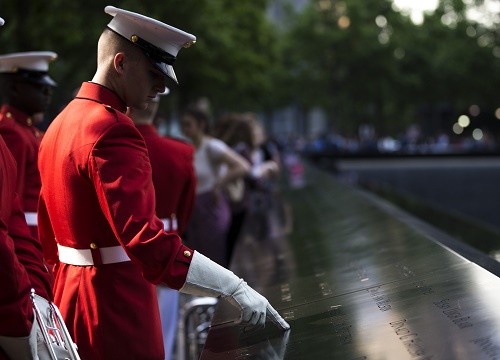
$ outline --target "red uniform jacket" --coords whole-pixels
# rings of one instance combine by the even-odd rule
[[[194,172],[193,159],[194,147],[181,141],[159,136],[155,128],[151,125],[137,125],[137,128],[144,138],[149,154],[152,170],[153,183],[155,188],[156,196],[156,212],[158,217],[162,219],[167,219],[166,229],[170,227],[169,231],[181,234],[183,233],[193,209],[196,192],[196,177]]]
[[[7,146],[12,153],[17,163],[17,186],[16,190],[20,198],[22,209],[26,212],[36,212],[41,184],[40,177],[37,165],[39,144],[42,138],[42,132],[34,126],[30,117],[21,111],[9,105],[3,105],[0,110],[0,134],[4,139]],[[33,236],[38,238],[37,226],[30,226],[30,230]]]
[[[126,110],[125,104],[110,89],[88,82],[83,84],[76,98],[59,114],[46,131],[40,148],[39,165],[42,182],[38,215],[40,236],[47,262],[58,263],[56,242],[64,246],[79,249],[90,249],[96,262],[95,266],[77,266],[61,263],[55,280],[54,293],[55,299],[83,359],[163,359],[164,355],[155,284],[164,283],[175,289],[181,288],[185,281],[191,260],[192,251],[183,245],[177,235],[164,233],[163,224],[155,214],[155,196],[148,153],[144,140],[130,119],[122,113]],[[99,248],[121,245],[132,261],[109,264],[99,264]]]
[[[42,248],[37,240],[31,237],[20,205],[19,198],[15,192],[16,184],[16,163],[1,136],[0,139],[0,320],[0,336],[27,336],[30,332],[33,319],[32,303],[29,296],[31,288],[34,287],[38,294],[52,301],[52,296],[49,283],[49,275],[43,263]]]

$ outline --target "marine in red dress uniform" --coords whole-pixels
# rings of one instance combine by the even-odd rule
[[[1,193],[0,202],[0,281],[2,288],[0,295],[0,317],[2,320],[0,323],[0,336],[15,337],[28,336],[31,330],[33,321],[33,314],[31,302],[29,297],[31,286],[28,275],[24,267],[19,261],[16,255],[14,242],[9,232],[9,226],[11,222],[11,216],[14,212],[14,220],[17,211],[19,211],[19,199],[15,193],[15,163],[13,158],[1,137],[0,138],[0,189]],[[7,359],[7,358],[0,345],[0,359]]]
[[[2,136],[0,136],[0,282],[1,286],[0,297],[0,359],[8,359],[7,354],[15,355],[2,347],[3,344],[12,348],[14,338],[27,337],[33,328],[33,309],[30,297],[31,288],[35,287],[38,294],[52,301],[52,294],[49,284],[49,275],[42,261],[42,251],[39,243],[31,237],[20,205],[20,201],[16,191],[17,176],[16,163]],[[4,25],[4,20],[0,17],[0,26]],[[18,351],[13,353],[20,355]]]
[[[155,194],[148,152],[143,138],[131,120],[124,114],[126,107],[143,108],[159,93],[164,91],[166,76],[175,79],[172,65],[181,47],[195,40],[194,36],[150,18],[109,6],[104,9],[113,17],[98,42],[98,66],[92,82],[83,83],[77,95],[55,119],[44,134],[39,153],[39,166],[42,184],[38,210],[39,233],[47,262],[59,265],[56,273],[54,297],[73,339],[78,346],[80,355],[84,360],[143,359],[163,359],[164,355],[155,285],[161,283],[189,294],[207,296],[225,296],[240,312],[239,324],[262,327],[268,312],[282,329],[290,328],[264,298],[231,272],[183,245],[177,234],[164,232],[162,221],[155,214]]]
[[[135,125],[145,140],[148,151],[151,164],[153,171],[152,176],[155,189],[157,202],[156,209],[157,216],[161,218],[165,226],[165,231],[172,232],[182,235],[192,212],[194,204],[196,187],[196,179],[193,166],[193,156],[194,148],[190,145],[179,140],[160,136],[153,125]]]
[[[152,175],[156,196],[156,214],[163,221],[165,231],[182,235],[186,227],[189,218],[193,210],[196,193],[196,179],[193,162],[194,147],[179,140],[160,136],[152,124],[158,108],[160,96],[157,96],[155,101],[150,104],[146,110],[129,109],[128,113],[139,131],[144,138],[148,151],[152,169]],[[179,293],[165,286],[160,285],[157,289],[165,351],[165,360],[172,359],[173,348],[177,330],[178,308]]]
[[[50,102],[53,88],[56,84],[47,74],[49,62],[56,58],[57,54],[50,52],[24,52],[0,56],[0,71],[1,79],[4,83],[4,103],[0,109],[0,132],[17,163],[17,185],[16,190],[19,195],[22,208],[25,212],[26,218],[32,235],[38,239],[37,222],[36,214],[41,183],[38,168],[38,150],[43,133],[36,126]]]
[[[57,245],[75,249],[86,249],[92,254],[93,266],[73,266],[62,261],[55,280],[54,294],[55,299],[83,359],[125,359],[140,353],[144,359],[160,359],[164,356],[155,285],[162,281],[175,289],[181,288],[185,282],[192,251],[184,246],[177,235],[164,233],[162,221],[155,216],[155,194],[151,177],[151,168],[145,143],[132,121],[123,114],[127,107],[113,92],[102,86],[89,82],[83,84],[77,96],[50,125],[42,142],[39,157],[42,183],[39,211],[39,228],[46,259],[50,264],[59,262]],[[125,261],[103,264],[100,249],[121,246],[132,261]]]
[[[32,304],[30,298],[30,291],[33,287],[39,295],[52,301],[52,294],[49,282],[49,274],[42,261],[43,257],[41,244],[31,236],[23,213],[20,206],[19,198],[16,193],[16,166],[15,161],[0,135],[0,282],[1,286],[0,297],[0,336],[15,337],[23,337],[28,336],[32,328],[33,322]],[[0,360],[3,355],[0,345]]]

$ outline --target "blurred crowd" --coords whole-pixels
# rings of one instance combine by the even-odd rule
[[[279,191],[279,185],[283,164],[280,144],[266,135],[263,125],[255,113],[225,113],[212,122],[206,112],[194,106],[189,106],[180,116],[180,125],[182,133],[194,147],[194,169],[197,185],[194,209],[183,237],[187,245],[202,252],[225,267],[230,265],[234,250],[242,231],[252,231],[257,239],[268,238],[273,227],[269,222]]]
[[[449,134],[444,132],[439,132],[433,135],[426,135],[416,126],[410,126],[407,131],[396,136],[377,136],[373,132],[365,133],[361,132],[355,136],[344,136],[335,132],[324,133],[308,138],[302,138],[299,142],[302,151],[308,154],[326,153],[333,154],[428,154],[455,154],[478,153],[494,153],[498,151],[498,141],[493,134],[487,131],[476,129],[473,133],[466,135]]]

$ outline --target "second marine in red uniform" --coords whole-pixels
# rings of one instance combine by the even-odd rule
[[[17,183],[16,190],[20,198],[21,206],[24,211],[32,235],[38,238],[37,229],[37,210],[38,200],[41,184],[38,168],[38,152],[43,133],[37,127],[43,118],[43,115],[51,101],[52,89],[57,84],[47,75],[49,63],[58,56],[52,52],[41,52],[35,51],[9,54],[0,56],[0,78],[2,82],[2,92],[3,104],[0,110],[0,132],[17,163]]]

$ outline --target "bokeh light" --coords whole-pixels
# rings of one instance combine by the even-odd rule
[[[461,115],[458,120],[458,124],[462,127],[464,128],[470,125],[470,120],[468,116],[466,115]]]
[[[457,123],[456,122],[453,126],[453,132],[458,135],[462,134],[464,130],[462,126],[461,126]]]
[[[480,128],[476,128],[475,130],[474,128],[472,135],[475,140],[481,140],[483,137],[483,132]]]

